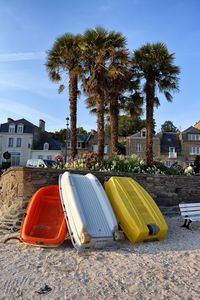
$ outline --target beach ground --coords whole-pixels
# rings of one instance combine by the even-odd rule
[[[23,244],[15,240],[10,240],[6,244],[0,243],[0,300],[19,299],[92,299],[136,299],[140,300],[155,299],[200,299],[200,222],[196,222],[191,225],[192,231],[181,227],[183,220],[179,217],[165,217],[169,227],[169,232],[165,241],[136,244],[132,244],[127,241],[122,242],[118,242],[116,248],[111,250],[101,250],[78,254],[72,246],[70,241],[66,241],[63,245],[57,248],[49,249],[38,248]],[[1,241],[5,240],[5,236],[0,236]]]

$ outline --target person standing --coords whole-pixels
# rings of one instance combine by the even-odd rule
[[[195,174],[199,174],[200,168],[200,156],[198,155],[197,155],[194,162],[194,170]]]

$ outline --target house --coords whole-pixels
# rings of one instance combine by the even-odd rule
[[[89,134],[78,134],[77,137],[77,142],[76,149],[78,158],[79,157],[81,157],[84,152],[88,151],[88,140]],[[71,144],[70,139],[70,131],[67,137],[67,150],[66,147],[66,142],[62,152],[65,154],[65,158],[67,155],[67,161],[70,157]]]
[[[9,152],[11,156],[10,161],[11,166],[24,166],[29,158],[38,158],[51,159],[57,154],[61,154],[61,144],[53,139],[49,133],[45,131],[45,121],[39,119],[39,126],[35,125],[23,118],[18,120],[14,120],[10,118],[8,118],[6,123],[0,124],[0,165],[6,161],[3,156],[4,152]]]
[[[181,163],[184,159],[181,154],[181,146],[180,133],[174,132],[162,132],[160,135],[160,159],[164,161],[166,166],[169,167],[175,163],[176,162]]]
[[[187,165],[193,165],[196,155],[200,155],[200,120],[192,126],[181,132],[163,132],[157,136],[153,136],[153,148],[154,158],[164,161],[165,165],[169,167],[176,162],[184,167]],[[146,159],[146,130],[144,127],[141,131],[127,137],[126,141],[127,151],[127,155],[135,154],[140,159]]]
[[[94,130],[93,130],[88,134],[78,134],[77,137],[77,146],[76,148],[78,157],[82,157],[83,153],[88,151],[91,152],[97,152],[98,150],[98,136],[96,131]],[[110,141],[110,137],[107,135],[105,135],[105,139],[104,154],[106,155],[110,155],[111,153]],[[67,138],[67,156],[68,160],[70,156],[71,143],[70,142],[70,131]],[[119,143],[118,143],[117,149],[118,147],[118,154],[126,154],[126,150],[125,146]],[[66,158],[66,145],[64,151]]]
[[[181,132],[180,136],[181,144],[181,152],[187,165],[192,164],[194,162],[196,155],[200,155],[200,135],[199,122],[198,122],[194,125],[196,126],[191,126],[182,132]]]
[[[126,142],[126,151],[127,155],[130,155],[135,154],[140,159],[146,159],[146,128],[143,128],[142,130],[132,135],[127,137]],[[153,138],[153,154],[155,159],[157,159],[160,155],[160,138],[154,135]]]

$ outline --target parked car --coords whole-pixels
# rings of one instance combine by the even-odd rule
[[[56,168],[57,166],[57,161],[53,160],[43,159],[29,159],[26,164],[26,167],[35,168]]]

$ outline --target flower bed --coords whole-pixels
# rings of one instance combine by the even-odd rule
[[[153,167],[148,167],[144,161],[139,159],[135,156],[131,156],[127,157],[122,155],[111,157],[106,157],[101,160],[98,159],[97,153],[87,152],[83,154],[82,158],[78,158],[74,160],[70,160],[64,167],[68,169],[83,170],[87,170],[105,172],[119,172],[145,174],[152,174],[175,175],[182,175],[180,174],[190,175],[194,173],[191,170],[186,172],[184,172],[184,169],[180,166],[176,164],[169,168],[166,167],[163,162],[159,161],[155,161]]]

